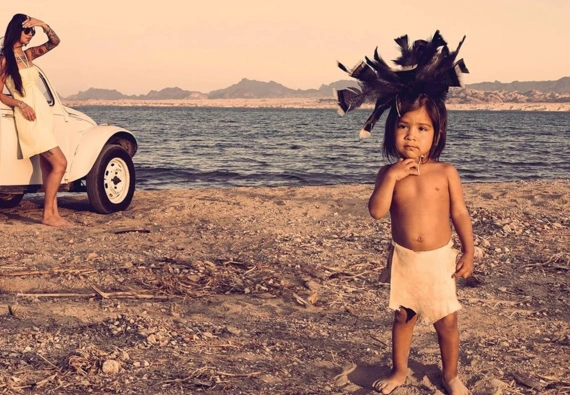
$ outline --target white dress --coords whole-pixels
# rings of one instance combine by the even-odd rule
[[[14,98],[22,101],[32,108],[36,115],[35,121],[31,121],[25,118],[22,111],[18,106],[14,107],[14,111],[16,126],[21,150],[24,160],[33,156],[47,151],[58,146],[54,135],[55,125],[54,117],[51,109],[45,97],[39,88],[39,71],[33,66],[19,69],[20,74],[22,81],[24,95],[22,95],[16,90],[12,77],[6,78],[6,86]]]

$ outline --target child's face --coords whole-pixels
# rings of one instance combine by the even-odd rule
[[[410,159],[419,159],[422,155],[428,158],[430,149],[431,149],[434,135],[434,129],[432,121],[424,107],[405,113],[398,121],[395,134],[395,140],[397,151],[403,158]]]

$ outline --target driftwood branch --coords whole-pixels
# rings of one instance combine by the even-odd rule
[[[190,375],[186,377],[177,379],[167,380],[164,381],[160,384],[181,383],[192,381],[209,369],[209,367],[203,367],[205,368],[200,368],[195,371]],[[262,374],[261,370],[249,373],[237,374],[225,372],[215,372],[214,375],[224,376],[229,377],[245,377],[247,378]],[[197,384],[206,385],[206,383],[201,381]]]
[[[551,264],[551,263],[555,263],[564,256],[565,253],[560,252],[553,255],[547,260],[543,262],[539,262],[531,264],[523,265],[522,268],[539,267],[545,266]],[[568,270],[568,268],[564,267],[557,267],[555,268],[560,268]]]
[[[478,302],[486,304],[494,304],[496,305],[501,304],[512,305],[516,305],[520,303],[520,301],[510,301],[504,300],[490,299],[470,298],[459,298],[462,300],[472,303]]]
[[[539,377],[544,380],[549,381],[548,387],[549,386],[551,386],[555,384],[560,384],[566,386],[570,386],[570,380],[560,379],[562,378],[548,376],[537,374],[537,377]]]
[[[217,375],[225,376],[230,377],[246,377],[248,378],[254,376],[259,375],[263,372],[259,371],[256,371],[256,372],[241,374],[237,374],[222,372],[216,372]]]
[[[150,233],[152,232],[148,229],[134,228],[123,228],[125,229],[120,229],[112,231],[112,233],[116,234],[135,233]]]
[[[132,292],[105,292],[99,289],[94,293],[22,293],[14,293],[12,294],[18,297],[29,297],[36,298],[40,297],[63,298],[92,298],[99,297],[105,299],[134,299],[157,300],[170,300],[180,298],[182,296],[174,295],[159,295],[147,294]]]
[[[72,274],[88,274],[93,273],[99,271],[95,269],[51,269],[49,270],[26,271],[14,272],[0,272],[0,276],[9,277],[25,276],[42,275],[48,275],[65,274],[63,273]]]

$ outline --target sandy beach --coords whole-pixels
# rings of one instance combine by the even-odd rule
[[[69,100],[63,100],[63,104],[71,107],[82,106],[159,106],[202,107],[235,108],[303,108],[326,109],[336,109],[337,107],[333,99],[308,99],[282,98],[280,99],[203,99],[181,100],[83,100],[79,101]],[[484,103],[462,104],[451,103],[446,106],[450,110],[456,110],[515,111],[570,111],[570,103]],[[363,105],[361,109],[372,109],[373,105]]]
[[[341,185],[335,186],[138,191],[129,210],[105,216],[90,211],[85,194],[60,197],[61,214],[78,225],[72,229],[51,229],[40,224],[42,197],[27,197],[18,208],[0,211],[0,226],[3,242],[0,269],[0,364],[0,392],[55,394],[113,393],[130,394],[372,394],[371,383],[389,372],[392,312],[387,310],[389,288],[378,281],[390,242],[389,219],[372,220],[365,207],[373,185]],[[466,201],[472,216],[476,238],[476,266],[473,278],[457,283],[460,302],[460,374],[474,394],[570,394],[570,182],[564,179],[526,182],[465,184]],[[419,324],[415,330],[407,382],[396,394],[441,394],[439,352],[434,328]]]

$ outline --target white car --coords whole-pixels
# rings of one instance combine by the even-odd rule
[[[90,203],[95,211],[104,214],[125,210],[131,203],[135,189],[135,171],[132,159],[137,150],[137,142],[133,133],[120,127],[108,125],[99,125],[87,115],[63,105],[43,72],[35,65],[40,74],[40,88],[53,111],[56,125],[56,139],[67,160],[67,168],[59,190],[67,192],[86,192]],[[35,193],[42,192],[42,177],[38,156],[23,160],[18,141],[13,109],[0,103],[0,208],[15,208],[21,201],[25,193]]]

